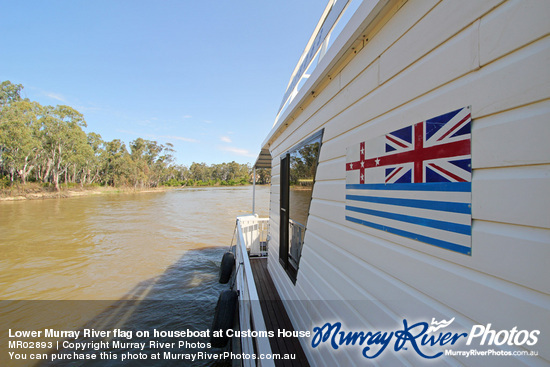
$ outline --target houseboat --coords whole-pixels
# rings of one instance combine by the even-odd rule
[[[252,215],[237,218],[235,272],[241,330],[257,330],[241,339],[242,352],[269,355],[283,350],[276,342],[300,349],[289,362],[272,358],[241,361],[248,365],[378,366],[546,366],[550,364],[550,124],[550,2],[541,0],[330,0],[291,77],[272,130],[262,144],[255,168],[271,168],[270,218]]]

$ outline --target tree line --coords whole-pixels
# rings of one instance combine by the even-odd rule
[[[176,164],[174,157],[175,151],[171,143],[160,144],[155,141],[138,138],[130,142],[128,147],[119,139],[104,141],[99,134],[82,130],[87,126],[83,115],[72,107],[63,105],[54,106],[44,106],[21,96],[22,85],[5,81],[0,84],[0,183],[11,185],[16,182],[25,183],[29,181],[38,182],[54,186],[56,190],[60,190],[60,184],[66,184],[123,186],[138,188],[149,188],[163,185],[174,186],[229,185],[246,184],[252,181],[251,168],[249,164],[240,164],[235,162],[209,165],[202,163],[193,163],[189,167]],[[259,170],[257,177],[259,183],[269,183],[269,171]]]

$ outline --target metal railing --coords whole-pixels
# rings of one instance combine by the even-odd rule
[[[361,0],[330,0],[325,10],[305,48],[292,74],[277,114],[274,125],[276,125],[285,110],[291,103],[307,80],[311,75],[332,44],[333,40],[337,38],[342,29],[349,20],[361,2]]]
[[[300,259],[303,245],[304,241],[305,231],[305,226],[298,222],[291,219],[289,221],[289,258],[297,270]]]
[[[251,215],[247,216],[242,216],[237,219],[241,226],[243,234],[243,238],[245,242],[249,256],[267,256],[268,228],[269,218],[261,218]]]
[[[237,217],[236,234],[236,284],[239,295],[239,318],[241,331],[254,331],[259,333],[259,336],[254,337],[246,336],[241,338],[241,345],[242,353],[248,354],[265,355],[271,355],[272,351],[270,345],[257,291],[248,254],[261,254],[261,248],[262,238],[265,239],[265,251],[267,255],[267,227],[268,219],[259,218],[254,215]],[[242,359],[242,365],[247,367],[251,366],[274,367],[275,365],[272,359]]]

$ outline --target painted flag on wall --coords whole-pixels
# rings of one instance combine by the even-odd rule
[[[471,255],[471,119],[470,106],[421,122],[357,144],[347,149],[346,170],[346,220],[465,254]]]

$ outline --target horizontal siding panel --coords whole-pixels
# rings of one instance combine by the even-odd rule
[[[550,183],[550,165],[539,165],[537,166],[529,166],[478,170],[474,172],[472,183],[472,217],[476,219],[545,228],[550,228],[550,197],[549,193]]]
[[[473,228],[472,259],[468,265],[483,272],[550,295],[550,270],[547,265],[550,258],[550,230],[528,227],[510,225],[499,223],[480,221],[475,221]],[[546,274],[541,274],[541,269],[545,269]]]
[[[326,115],[334,114],[326,104],[323,102],[321,103],[310,103],[305,109],[299,108],[300,114],[288,122],[289,127],[283,131],[279,137],[273,142],[270,148],[273,157],[278,157],[311,135],[318,131],[328,118]],[[338,80],[333,80],[325,89],[328,93],[324,93],[322,97],[315,98],[314,101],[319,98],[323,101],[330,99],[340,89]],[[322,109],[320,105],[324,105]]]
[[[547,140],[550,135],[550,101],[545,101],[521,108],[479,119],[474,120],[472,135],[472,164],[474,169],[481,168],[550,163],[550,145]]]
[[[379,87],[380,94],[374,93],[373,98],[376,105],[376,110],[388,111],[396,107],[443,85],[478,68],[479,64],[478,57],[478,27],[475,23],[412,65],[387,86],[390,88]],[[380,67],[381,73],[395,55],[385,53],[381,56]],[[388,92],[392,95],[384,95]]]
[[[276,259],[274,262],[271,257],[268,266],[271,274],[285,305],[285,307],[292,321],[295,330],[312,330],[314,324],[314,320],[318,320],[334,314],[336,310],[325,311],[327,307],[323,307],[326,303],[311,285],[307,282],[299,283],[295,286],[291,284],[288,277]],[[300,340],[305,347],[305,352],[317,359],[319,358],[319,349],[315,353],[311,354],[312,350],[307,340]],[[322,358],[326,361],[336,361],[332,355],[328,354]],[[342,361],[342,357],[347,362],[348,357],[344,356],[340,356],[337,360]],[[305,295],[307,291],[308,296]]]
[[[321,161],[326,161],[332,159],[346,159],[346,147],[353,145],[355,141],[358,141],[358,137],[350,134],[346,134],[336,138],[335,139],[331,136],[329,136],[327,131],[325,130],[320,156]],[[343,172],[342,179],[346,178],[345,177],[345,172]]]
[[[499,60],[486,67],[488,73],[471,82],[471,88],[475,90],[475,96],[478,96],[481,107],[476,113],[477,116],[482,116],[521,106],[546,99],[550,97],[550,73],[546,72],[540,73],[550,62],[550,37],[547,37]]]
[[[275,262],[272,267],[272,271],[270,274],[272,277],[275,285],[282,300],[286,301],[291,300],[295,300],[299,299],[296,294],[294,287],[289,278],[284,270],[278,263],[278,257],[274,258]]]
[[[274,166],[275,162],[278,166],[280,163],[280,156],[290,148],[290,147],[285,145],[281,145],[281,142],[278,140],[277,142],[273,144],[270,148],[270,152],[273,159],[272,161]]]
[[[273,259],[278,259],[275,261],[278,261],[279,256],[278,249],[278,245],[274,246],[271,246],[273,244],[277,242],[275,241],[270,241],[270,248],[269,246],[268,251],[268,257],[272,258]]]
[[[430,92],[405,106],[407,113],[400,109],[394,112],[402,114],[403,126],[472,104],[472,117],[475,118],[491,114],[550,98],[550,73],[536,73],[540,68],[550,63],[550,38],[545,38],[515,53]],[[406,72],[393,79],[335,118],[326,129],[328,136],[337,136],[379,116],[417,97],[419,93],[408,93],[404,81]],[[377,119],[370,123],[377,123],[381,120]]]
[[[472,228],[472,256],[464,256],[440,249],[430,245],[393,235],[367,227],[358,227],[359,230],[367,235],[372,235],[388,241],[422,251],[423,252],[499,278],[550,294],[550,285],[545,277],[541,277],[540,270],[545,268],[544,264],[550,256],[550,231],[537,228],[514,226],[498,223],[475,221]],[[353,225],[344,218],[345,209],[344,204],[316,200],[312,202],[311,210],[322,222],[328,222],[345,230],[345,225]],[[540,254],[537,258],[533,259],[533,253]]]
[[[393,17],[391,17],[383,28],[376,34],[368,40],[367,44],[350,62],[341,72],[342,77],[341,81],[343,86],[347,85],[350,82],[368,65],[369,65],[394,43],[410,28],[415,24],[438,3],[438,0],[423,0],[421,1],[409,1],[404,4]]]
[[[318,91],[312,100],[306,107],[300,115],[300,119],[304,119],[302,120],[305,121],[309,120],[313,114],[320,110],[325,105],[340,91],[341,87],[340,78],[339,74],[332,78],[330,82],[322,89],[320,93]]]
[[[335,268],[334,264],[338,264],[345,263],[352,267],[358,265],[350,262],[342,254],[341,250],[332,244],[327,245],[327,243],[313,233],[318,226],[312,224],[311,231],[308,235],[311,241],[305,243],[303,257],[299,273],[303,273],[305,279],[316,289],[317,289],[322,300],[341,300],[342,303],[348,303],[353,300],[376,301],[380,299],[368,293],[363,283],[361,286],[354,280],[348,277],[349,268],[344,269],[340,268]],[[392,322],[391,316],[386,313],[378,315],[378,317],[384,317],[386,322]],[[361,268],[360,272],[366,272],[365,267],[359,266]],[[354,279],[363,281],[362,277]],[[366,310],[356,310],[359,312],[366,312]],[[387,297],[391,299],[391,292]],[[342,287],[341,284],[346,284],[346,287]]]
[[[271,177],[271,182],[272,188],[277,187],[277,189],[280,185],[280,175],[276,175]]]
[[[484,65],[512,51],[532,42],[541,37],[550,33],[550,8],[547,1],[533,0],[512,0],[505,3],[481,19],[480,30],[480,55],[481,65]]]
[[[276,216],[278,220],[278,215],[280,208],[279,195],[277,194],[272,194],[271,200],[270,203],[270,216]]]
[[[409,320],[425,320],[427,314],[437,319],[449,319],[451,315],[456,318],[454,327],[469,331],[474,324],[470,319],[461,317],[457,311],[442,304],[436,300],[430,298],[390,274],[386,274],[370,264],[360,261],[352,254],[316,235],[313,239],[316,248],[308,249],[306,257],[312,260],[304,264],[301,270],[304,274],[304,279],[318,278],[322,277],[326,282],[322,287],[331,287],[333,293],[339,294],[339,301],[328,301],[328,305],[334,305],[333,309],[337,310],[320,319],[320,324],[332,319],[336,313],[340,322],[349,330],[357,330],[357,325],[361,326],[360,330],[395,330],[402,327],[401,320],[405,318]],[[380,360],[385,365],[402,365],[406,363],[402,357],[408,357],[411,364],[415,365],[425,360],[410,358],[411,354],[396,354],[397,359],[390,362],[386,355]],[[468,365],[475,366],[486,366],[487,359],[475,361],[470,360]],[[516,360],[507,360],[503,365],[513,367],[523,365]],[[456,366],[456,360],[447,358],[439,361],[439,365],[445,362]],[[333,263],[346,264],[345,267],[333,268]],[[357,312],[361,318],[356,320]],[[346,283],[346,288],[340,285]],[[320,304],[315,300],[314,305]],[[316,285],[313,289],[320,289]],[[325,260],[330,258],[330,263]]]
[[[310,271],[311,267],[315,264],[314,268],[319,269],[315,276],[322,276],[331,287],[340,295],[337,299],[344,303],[353,305],[354,309],[367,323],[390,327],[401,324],[400,319],[407,315],[407,317],[420,317],[425,316],[426,308],[438,306],[433,301],[431,306],[422,301],[423,296],[417,293],[408,285],[390,275],[381,272],[371,264],[362,261],[336,244],[329,242],[315,234],[313,238],[314,246],[308,250],[307,258],[311,259],[311,263],[307,262],[304,267],[304,272]],[[346,264],[345,267],[334,268],[331,263]],[[323,225],[317,221],[312,227],[313,231]],[[324,259],[331,259],[329,263]],[[347,287],[341,287],[344,283]]]
[[[278,157],[272,159],[271,175],[274,176],[278,176],[280,173],[280,158]]]
[[[315,177],[316,181],[333,180],[340,180],[345,179],[345,163],[346,165],[345,157],[341,157],[341,158],[319,163],[316,173]],[[323,150],[323,146],[321,150]]]
[[[330,242],[344,244],[348,252],[365,262],[371,264],[381,271],[408,284],[414,290],[430,296],[434,300],[470,318],[476,323],[486,323],[494,321],[493,327],[503,329],[521,325],[521,328],[547,330],[550,326],[550,320],[546,316],[550,311],[550,295],[534,292],[505,281],[479,273],[447,261],[424,255],[350,229],[314,219],[310,220],[312,231],[316,233],[322,233],[321,237]],[[550,343],[550,335],[539,339],[541,344]],[[547,359],[550,355],[550,351],[539,351]],[[346,271],[344,266],[339,269]],[[500,305],[496,309],[493,305]],[[449,292],[451,286],[453,291]]]
[[[419,22],[382,55],[383,62],[381,62],[380,73],[381,83],[383,83],[428,53],[437,46],[441,44],[468,25],[475,21],[492,8],[502,2],[502,0],[491,0],[487,1],[471,0],[465,0],[463,1],[445,1],[440,3]],[[440,25],[435,30],[434,25]]]
[[[313,194],[313,199],[318,198],[326,200],[337,201],[345,201],[345,181],[322,181],[320,182],[316,182],[314,187]]]
[[[313,326],[322,326],[326,322],[335,318],[342,322],[346,330],[355,330],[359,324],[363,330],[371,330],[375,327],[372,321],[376,320],[376,326],[384,325],[393,326],[396,320],[394,314],[378,300],[365,298],[359,300],[357,292],[365,292],[356,283],[352,282],[339,271],[324,260],[326,256],[317,256],[312,252],[310,257],[315,265],[314,267],[306,263],[300,270],[312,289],[322,292],[329,288],[328,294],[319,293],[321,300],[312,302],[313,307],[319,310],[319,319],[313,321]],[[349,356],[349,361],[344,365],[352,365],[361,358],[360,354],[361,348],[347,348],[342,350]],[[383,361],[392,365],[403,365],[403,359],[397,354],[388,354]],[[322,279],[326,281],[320,284],[316,281],[310,282],[312,280]],[[341,284],[346,284],[346,287],[341,287]],[[329,349],[328,352],[334,353]]]
[[[323,90],[305,109],[301,110],[301,112],[292,123],[292,125],[283,132],[272,145],[271,149],[273,157],[278,157],[306,138],[319,130],[321,125],[320,121],[326,121],[324,114],[329,114],[335,112],[328,112],[325,105],[335,94],[339,92],[340,88],[339,78],[334,78]],[[321,111],[319,116],[316,111]],[[317,122],[312,125],[312,120]]]
[[[288,138],[288,142],[290,142],[289,149],[298,144],[305,139],[321,130],[324,124],[330,116],[332,116],[338,112],[334,108],[334,103],[328,103],[323,109],[315,113],[307,122],[294,132],[294,135]],[[323,141],[325,138],[323,135]]]
[[[371,65],[358,75],[357,75],[355,79],[344,88],[330,102],[327,107],[330,107],[329,115],[325,116],[325,121],[333,117],[351,105],[364,96],[371,92],[379,86],[379,63],[377,59]],[[321,111],[317,114],[321,115]]]
[[[273,194],[271,194],[270,207],[270,216],[274,216],[274,215],[278,217],[278,212],[280,209],[279,205],[280,205],[279,199],[279,195]]]
[[[337,225],[341,225],[345,223],[345,202],[340,202],[328,201],[317,199],[311,202],[310,212],[317,217],[321,218],[324,220],[329,221]]]

